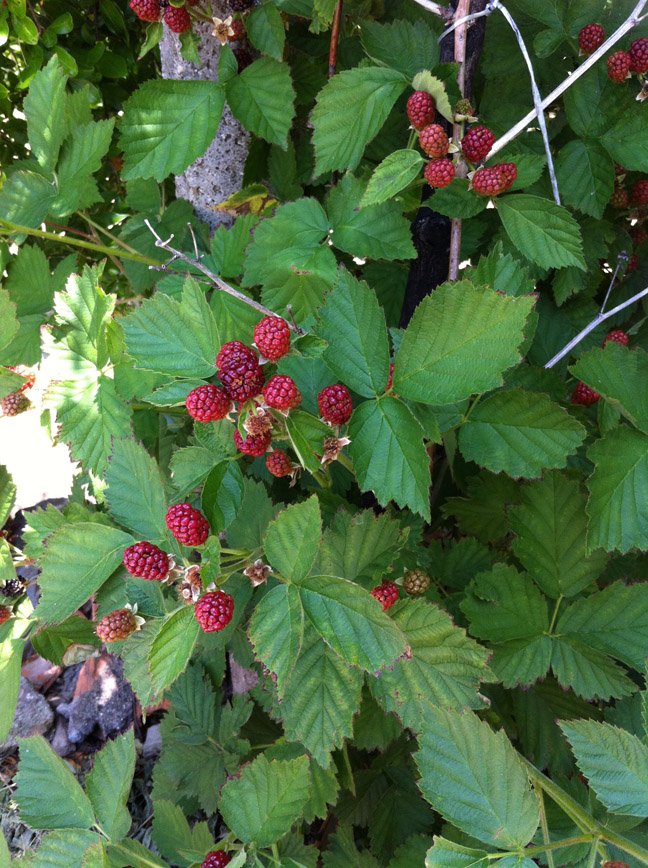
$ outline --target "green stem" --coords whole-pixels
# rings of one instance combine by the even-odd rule
[[[103,234],[124,250],[128,251],[136,255],[140,256],[139,252],[130,246],[106,229],[94,221],[83,212],[78,212],[87,223],[96,230]]]
[[[353,474],[354,472],[354,468],[353,463],[349,457],[340,452],[337,457],[338,462]]]
[[[409,149],[413,148],[413,146],[419,134],[417,130],[413,129],[410,133],[408,141],[407,148]]]
[[[540,821],[544,844],[549,845],[551,844],[545,809],[543,792],[541,788],[537,788],[535,791],[539,802]],[[555,868],[555,863],[552,851],[548,849],[547,854],[547,861],[549,868]]]
[[[282,864],[280,862],[278,847],[276,842],[271,845],[271,849],[274,861],[278,865]]]
[[[552,617],[550,625],[549,624],[548,634],[551,635],[556,621],[560,605],[563,599],[563,595],[560,595],[556,602],[555,608]]]
[[[588,843],[597,839],[592,835],[583,835],[556,842],[548,843],[534,847],[522,848],[516,851],[511,851],[488,854],[487,859],[493,860],[509,856],[512,854],[531,858],[535,855],[544,852],[548,853],[548,860],[553,858],[552,851],[556,850],[560,848],[576,844]]]

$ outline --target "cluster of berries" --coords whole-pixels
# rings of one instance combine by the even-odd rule
[[[624,167],[615,164],[615,184],[613,193],[609,201],[610,205],[617,210],[630,212],[622,216],[632,221],[633,225],[627,230],[635,248],[642,244],[648,238],[648,234],[642,224],[648,217],[648,179],[640,179],[635,181],[630,191],[623,185],[625,179],[626,171]],[[629,272],[636,270],[639,264],[638,256],[634,252],[630,257],[627,268]]]
[[[403,587],[407,594],[411,596],[420,596],[425,594],[429,587],[430,583],[430,578],[422,571],[417,569],[415,570],[407,570],[403,577]],[[397,584],[388,580],[383,580],[381,584],[373,588],[370,593],[381,605],[384,612],[397,602],[399,595],[399,589]]]
[[[588,407],[599,401],[600,395],[589,387],[584,382],[579,382],[571,396],[570,403]],[[613,342],[626,347],[628,346],[628,336],[623,330],[614,330],[605,337],[602,346],[604,347],[609,342]]]
[[[3,398],[0,402],[0,407],[4,416],[12,417],[24,412],[29,409],[32,405],[29,399],[25,393],[27,389],[32,388],[35,382],[35,373],[22,366],[13,367],[9,365],[9,369],[25,378],[26,382],[16,391]]]
[[[429,185],[435,188],[448,187],[455,177],[455,166],[448,154],[453,150],[458,150],[451,142],[442,126],[434,123],[435,111],[434,101],[428,92],[416,91],[409,98],[407,104],[407,113],[412,127],[419,132],[419,144],[421,148],[430,159],[424,170],[424,176]],[[507,191],[517,178],[517,170],[514,163],[505,163],[478,169],[471,177],[471,188],[480,195],[491,197]],[[461,152],[465,161],[472,165],[479,163],[486,159],[495,141],[495,135],[484,126],[478,125],[468,130],[461,140]],[[457,119],[472,119],[472,108],[467,100],[461,100],[454,109]]]
[[[632,42],[628,52],[622,50],[614,52],[607,59],[608,76],[614,83],[623,83],[632,72],[641,76],[648,72],[648,38],[640,38]],[[578,37],[579,47],[584,54],[589,55],[598,49],[605,41],[605,31],[599,24],[589,24],[582,28]]]
[[[148,22],[158,22],[162,20],[173,33],[182,33],[190,29],[192,20],[187,7],[195,5],[200,0],[186,0],[180,7],[164,0],[130,0],[130,8],[140,20]]]

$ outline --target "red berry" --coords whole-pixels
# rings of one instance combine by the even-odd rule
[[[517,178],[517,166],[513,163],[502,163],[496,165],[499,170],[506,183],[505,191],[509,189]]]
[[[598,401],[600,397],[599,395],[582,382],[579,382],[571,396],[571,403],[586,406],[590,406]]]
[[[224,365],[218,374],[226,394],[234,401],[243,402],[261,393],[265,382],[265,375],[262,367],[256,362],[242,361]]]
[[[239,74],[241,72],[253,63],[253,57],[247,49],[243,47],[237,47],[232,50],[237,61]]]
[[[627,863],[620,861],[607,861],[603,863],[602,868],[631,868]]]
[[[162,13],[161,5],[159,0],[130,0],[130,7],[139,19],[145,21],[159,21]]]
[[[231,858],[224,850],[209,852],[201,865],[201,868],[224,868],[230,863]]]
[[[433,158],[439,158],[443,157],[448,153],[449,145],[449,139],[443,128],[437,124],[432,124],[424,127],[419,134],[419,144],[423,151],[429,156]]]
[[[432,160],[426,165],[424,172],[424,176],[429,185],[436,188],[443,188],[448,186],[454,178],[455,174],[455,169],[451,160],[442,157],[442,159]]]
[[[608,57],[607,62],[608,75],[611,80],[616,83],[621,83],[626,80],[631,64],[631,59],[628,53],[619,50]]]
[[[144,541],[126,548],[123,555],[123,563],[128,572],[134,576],[148,580],[159,580],[165,578],[169,570],[169,562],[168,555],[156,546],[148,542]]]
[[[508,184],[498,165],[480,169],[474,174],[471,184],[474,191],[483,196],[495,196],[503,192],[508,188]]]
[[[619,209],[625,209],[629,207],[630,201],[630,197],[628,191],[624,188],[616,186],[608,203],[613,207]]]
[[[207,633],[223,630],[231,621],[234,609],[234,598],[221,591],[206,593],[195,605],[195,617],[203,631]]]
[[[273,361],[280,359],[290,351],[290,329],[286,321],[278,317],[268,317],[261,320],[254,329],[254,341],[262,356]]]
[[[263,395],[265,400],[269,407],[285,412],[294,409],[300,405],[302,400],[301,394],[291,377],[283,375],[275,375],[269,381],[263,389]]]
[[[633,242],[634,246],[638,246],[644,242],[648,238],[648,234],[645,229],[641,226],[635,226],[628,230],[628,233]]]
[[[387,580],[383,580],[382,584],[373,588],[370,593],[382,605],[383,611],[387,611],[398,599],[399,593],[397,585]]]
[[[166,514],[166,525],[176,540],[184,545],[191,546],[202,545],[209,535],[210,527],[205,517],[188,503],[180,503],[169,508]]]
[[[627,271],[636,271],[639,265],[639,260],[635,253],[630,256],[627,268]]]
[[[233,33],[229,38],[229,42],[240,41],[246,38],[246,30],[245,25],[243,21],[239,19],[234,19],[230,26],[233,32]]]
[[[602,346],[604,347],[609,342],[614,342],[622,346],[627,347],[629,342],[628,335],[624,331],[620,330],[613,330],[606,336],[603,342]]]
[[[631,196],[633,204],[641,206],[648,204],[648,180],[642,179],[635,182],[633,186]]]
[[[5,606],[0,606],[0,626],[4,623],[11,617],[12,611],[11,609]]]
[[[248,434],[244,441],[237,428],[234,433],[234,439],[237,449],[244,454],[255,457],[259,457],[265,454],[272,441],[272,436],[271,432],[267,432],[255,435],[253,434]]]
[[[407,114],[413,129],[420,130],[425,126],[433,122],[435,115],[435,107],[434,102],[430,94],[422,91],[415,91],[409,98],[407,104]]]
[[[294,468],[291,460],[285,451],[281,450],[275,450],[266,457],[266,467],[271,474],[276,477],[292,476]]]
[[[630,71],[642,74],[648,72],[648,38],[642,38],[632,42],[630,48],[629,54],[631,61]]]
[[[32,406],[30,401],[22,391],[18,391],[8,395],[0,401],[0,406],[4,416],[10,417],[18,415],[26,411]]]
[[[579,46],[583,52],[588,55],[592,53],[602,45],[605,39],[605,33],[603,28],[597,24],[589,24],[582,28],[578,37]]]
[[[321,415],[324,420],[334,425],[342,425],[349,421],[353,408],[351,396],[348,389],[344,385],[336,384],[324,388],[318,395],[318,402]]]
[[[483,126],[478,126],[469,130],[464,136],[461,143],[462,150],[465,157],[472,163],[476,163],[486,158],[492,147],[495,141],[495,136],[490,130]]]
[[[122,609],[113,612],[107,615],[99,621],[96,627],[96,634],[104,643],[110,643],[123,640],[133,633],[138,628],[133,613],[128,609]]]
[[[230,399],[224,391],[213,384],[206,384],[191,391],[186,400],[186,409],[191,417],[203,423],[219,420],[226,417],[232,406]]]
[[[253,4],[254,0],[228,0],[228,3],[233,12],[242,12],[250,8]]]
[[[253,349],[238,341],[231,341],[222,346],[215,360],[216,367],[220,370],[226,365],[239,362],[258,363],[258,358],[257,354]]]
[[[164,9],[164,21],[171,31],[178,33],[186,32],[191,26],[191,19],[188,13],[184,7],[176,7],[169,5]]]

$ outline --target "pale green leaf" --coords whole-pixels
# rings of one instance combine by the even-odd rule
[[[74,644],[101,646],[101,642],[96,635],[93,622],[79,615],[73,615],[58,625],[45,628],[31,635],[31,641],[35,651],[42,657],[60,666],[64,664],[64,655],[68,648]]]
[[[3,699],[0,705],[0,743],[4,742],[12,726],[18,698],[20,683],[22,656],[24,648],[24,639],[8,639],[0,644],[0,694]]]
[[[427,851],[425,863],[426,868],[488,868],[487,851],[478,850],[465,847],[445,838],[434,835],[434,846]]]
[[[269,524],[264,541],[265,554],[273,568],[281,575],[298,583],[307,575],[317,555],[322,532],[322,522],[318,498],[314,494],[306,501],[292,505],[278,514],[277,518]]]
[[[19,330],[19,324],[16,318],[16,305],[10,299],[9,293],[5,289],[0,289],[0,348],[3,348],[9,344]]]
[[[394,152],[387,156],[375,169],[360,202],[362,208],[375,204],[379,204],[394,196],[410,184],[415,178],[419,176],[424,164],[422,156],[412,149],[402,149]]]
[[[255,61],[239,74],[234,76],[226,82],[227,101],[232,113],[242,126],[257,136],[285,149],[294,113],[293,105],[295,97],[288,64],[282,62],[278,59],[266,56]]]
[[[115,440],[106,477],[108,486],[106,497],[110,512],[116,521],[132,529],[134,534],[148,541],[155,543],[164,542],[167,537],[165,518],[167,507],[166,499],[158,465],[142,445],[133,439]]]
[[[250,622],[249,633],[250,639],[255,655],[275,677],[278,696],[282,700],[287,682],[297,662],[302,643],[304,631],[304,614],[298,590],[294,585],[278,585],[266,594],[257,605]]]
[[[408,79],[412,79],[420,70],[433,68],[438,63],[439,57],[438,34],[433,33],[428,24],[419,19],[415,22],[398,18],[388,24],[381,24],[370,19],[363,19],[360,32],[363,46],[367,55],[377,64],[402,72]]]
[[[576,363],[569,368],[572,374],[592,388],[621,413],[636,427],[648,435],[648,403],[645,399],[645,385],[648,380],[648,355],[640,346],[631,350],[609,340],[604,349],[596,348],[582,355]]]
[[[0,527],[3,527],[13,508],[15,501],[17,488],[12,476],[8,471],[5,465],[0,464]]]
[[[150,673],[157,694],[163,690],[172,683],[187,668],[200,629],[194,615],[194,607],[186,607],[169,616],[153,641],[148,659]]]
[[[585,263],[582,250],[582,242],[579,225],[566,209],[547,199],[525,194],[504,197],[498,201],[498,211],[505,229],[512,243],[526,258],[545,268],[558,268],[572,265],[585,270]]]
[[[89,176],[100,169],[102,160],[109,148],[114,126],[114,119],[93,122],[77,128],[74,133],[64,144],[57,170],[59,193],[57,201],[51,209],[58,216],[65,216],[77,210]]]
[[[5,397],[17,391],[25,382],[24,378],[5,367],[0,367],[0,400]],[[3,525],[6,519],[6,515],[4,519],[0,519]],[[2,508],[0,505],[0,517],[2,514]],[[3,304],[0,299],[0,306]],[[2,496],[0,493],[0,501]]]
[[[86,790],[93,807],[99,825],[108,838],[117,841],[128,833],[131,823],[131,818],[126,806],[135,768],[135,748],[133,730],[129,729],[126,733],[107,742],[101,751],[96,754],[93,767],[86,779]]]
[[[57,191],[54,182],[35,172],[24,170],[17,170],[4,182],[0,195],[0,211],[2,219],[19,225],[34,228],[38,227],[44,220],[57,195]]]
[[[46,66],[39,70],[31,81],[28,94],[23,103],[31,151],[44,169],[50,172],[56,164],[64,133],[63,121],[65,105],[65,87],[67,78],[56,56],[52,56]]]
[[[310,471],[322,471],[321,459],[324,453],[324,441],[332,435],[331,427],[318,418],[303,411],[293,411],[286,417],[285,424],[290,443],[301,465]],[[330,372],[326,378],[330,383]]]

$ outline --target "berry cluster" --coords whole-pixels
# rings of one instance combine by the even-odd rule
[[[624,223],[631,222],[630,227],[626,229],[635,249],[644,243],[648,238],[648,233],[642,224],[648,219],[648,179],[640,178],[634,181],[631,186],[625,186],[626,182],[627,170],[615,163],[615,187],[608,203],[612,208],[625,213],[619,214],[620,218]],[[636,253],[631,253],[626,271],[633,272],[639,265],[639,259]]]
[[[632,74],[638,74],[643,85],[643,75],[648,72],[648,38],[644,37],[633,41],[630,46],[629,51],[621,50],[616,51],[609,56],[606,61],[609,79],[616,83],[623,83]],[[605,37],[604,29],[596,24],[589,24],[579,32],[579,44],[584,54],[590,54],[603,44]]]

